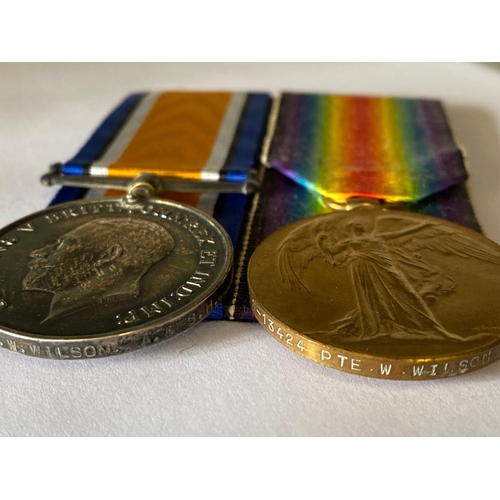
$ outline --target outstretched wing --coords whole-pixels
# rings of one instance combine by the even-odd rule
[[[301,225],[290,233],[282,243],[278,249],[279,259],[279,270],[283,282],[288,283],[292,290],[303,291],[309,293],[309,290],[303,280],[302,273],[314,259],[325,259],[326,255],[317,242],[317,237],[322,233],[334,234],[341,238],[344,232],[342,226],[343,214],[336,214],[318,219],[313,219],[309,222]]]
[[[429,250],[435,251],[445,255],[452,255],[464,258],[473,258],[500,265],[500,251],[494,246],[468,235],[468,231],[458,230],[433,218],[418,220],[411,217],[385,215],[377,218],[376,225],[376,233],[385,238],[389,244],[393,243],[403,247],[410,251]]]

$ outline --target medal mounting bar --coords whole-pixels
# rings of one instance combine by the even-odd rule
[[[235,193],[250,194],[258,190],[259,185],[257,175],[257,171],[251,171],[248,176],[245,182],[221,181],[198,180],[161,177],[157,177],[160,184],[159,192],[204,193],[208,192],[213,193]],[[40,178],[43,185],[50,186],[57,185],[87,188],[92,189],[108,189],[128,191],[134,183],[134,178],[120,177],[90,176],[92,175],[68,175],[61,172],[62,163],[52,164],[49,171]]]

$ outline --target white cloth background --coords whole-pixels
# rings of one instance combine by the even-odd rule
[[[500,361],[480,371],[452,379],[423,382],[400,382],[369,379],[328,369],[300,357],[281,345],[257,325],[227,322],[207,322],[166,343],[126,355],[98,360],[63,362],[35,359],[0,350],[0,435],[321,435],[500,435]],[[276,91],[280,89],[353,94],[377,94],[441,98],[445,103],[459,143],[466,148],[471,177],[469,186],[473,202],[486,234],[500,244],[500,74],[490,67],[466,64],[99,64],[1,64],[0,69],[0,226],[45,207],[57,190],[40,186],[39,179],[51,162],[71,157],[101,120],[122,97],[132,91],[174,89],[222,89]]]

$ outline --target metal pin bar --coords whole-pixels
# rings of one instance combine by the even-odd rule
[[[193,180],[176,179],[163,177],[158,177],[160,185],[160,192],[186,192],[197,193],[201,192],[216,193],[236,193],[249,194],[257,191],[259,187],[256,175],[250,175],[247,183],[241,183],[225,181],[215,181]],[[128,191],[133,186],[135,182],[133,178],[110,177],[103,177],[83,175],[63,175],[58,172],[57,165],[53,165],[50,172],[41,177],[42,184],[49,186],[57,185],[87,188],[91,189],[95,188],[100,189],[112,189]]]

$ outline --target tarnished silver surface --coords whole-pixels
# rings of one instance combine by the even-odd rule
[[[21,354],[54,359],[78,359],[110,356],[138,349],[172,337],[201,321],[215,308],[229,286],[232,263],[232,245],[223,228],[215,221],[198,210],[178,203],[156,199],[140,199],[129,197],[97,200],[83,200],[53,207],[26,217],[0,230],[0,346]]]

